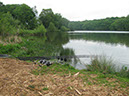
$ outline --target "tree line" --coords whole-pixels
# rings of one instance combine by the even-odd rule
[[[51,10],[53,9],[42,9],[41,13],[38,16],[38,11],[36,10],[36,6],[35,6],[32,8],[29,6],[25,4],[8,4],[6,5],[1,2],[0,3],[0,35],[20,34],[23,35],[28,34],[39,35],[43,35],[47,33],[50,34],[50,32],[57,31],[78,30],[105,30],[124,31],[129,31],[129,15],[125,17],[114,17],[102,19],[89,20],[81,21],[70,21],[67,19],[63,17],[58,13],[55,13]]]
[[[2,3],[4,2],[0,2],[0,35],[4,35],[17,34],[32,34],[37,35],[35,34],[40,34],[44,35],[46,32],[51,31],[51,32],[56,31],[65,31],[69,30],[68,27],[69,20],[66,20],[68,19],[62,17],[60,14],[56,13],[53,12],[52,9],[42,9],[42,10],[38,17],[38,11],[36,10],[36,6],[32,8],[29,6],[25,4],[8,4],[6,5]]]
[[[89,20],[81,21],[73,21],[68,24],[70,25],[68,25],[71,30],[101,30],[105,31],[103,30],[108,31],[129,31],[129,15],[126,17],[114,17],[102,19]]]

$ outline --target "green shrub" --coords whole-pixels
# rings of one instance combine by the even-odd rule
[[[37,27],[34,31],[35,34],[40,34],[44,36],[45,36],[46,31],[45,27],[41,24],[41,25]]]
[[[41,36],[41,35],[45,37],[46,30],[44,26],[42,24],[33,30],[23,30],[21,29],[19,33],[19,34],[23,36],[24,35],[36,35]]]
[[[8,44],[6,45],[0,44],[0,53],[2,54],[6,54],[17,51],[17,49],[20,49],[20,45],[18,44]]]

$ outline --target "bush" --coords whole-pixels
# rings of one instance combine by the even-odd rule
[[[42,36],[40,35],[45,36],[46,30],[45,28],[42,24],[33,30],[20,30],[20,33],[19,34],[23,36],[24,35],[38,35]]]
[[[42,24],[35,29],[34,30],[34,34],[39,34],[45,36],[46,30],[45,28]]]
[[[14,45],[10,44],[6,45],[0,44],[0,53],[2,54],[6,54],[17,51],[17,49],[20,49],[20,45],[16,44],[12,44]]]

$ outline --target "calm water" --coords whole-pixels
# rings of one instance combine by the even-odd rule
[[[74,50],[74,54],[77,55],[104,55],[108,58],[112,58],[116,66],[122,67],[123,65],[129,67],[129,34],[126,33],[128,32],[112,31],[108,31],[107,30],[105,34],[104,32],[106,31],[92,31],[75,31],[75,33],[73,32],[69,32],[69,41],[68,43],[63,45],[64,48],[69,48]],[[80,58],[81,64],[79,63],[78,62],[76,66],[74,66],[78,69],[83,69],[85,68],[85,64],[90,64],[91,60],[91,58]]]

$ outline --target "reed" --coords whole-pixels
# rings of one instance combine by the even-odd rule
[[[116,67],[113,61],[113,59],[109,58],[108,58],[105,56],[101,56],[99,57],[97,56],[91,60],[91,64],[90,65],[86,65],[87,71],[95,71],[93,72],[97,71],[95,72],[100,72],[104,74],[114,74],[121,77],[129,78],[129,69],[125,66],[124,66],[121,68]]]
[[[114,63],[113,65],[113,60],[111,58],[109,59],[106,58],[106,56],[101,56],[99,57],[97,56],[91,60],[91,64],[90,65],[86,65],[87,70],[90,71],[95,71],[105,73],[109,73],[109,74],[117,72],[116,71],[116,69]]]

